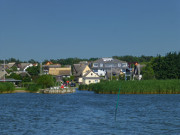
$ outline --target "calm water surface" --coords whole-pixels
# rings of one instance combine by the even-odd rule
[[[117,95],[108,95],[94,94],[93,92],[83,91],[77,91],[76,93],[72,94],[57,95],[57,94],[48,95],[44,94],[19,93],[11,94],[0,94],[0,135],[70,135],[68,134],[77,135],[112,135],[127,134],[132,135],[136,134],[141,135],[151,134],[156,135],[176,135],[180,134],[180,95],[120,95],[119,105],[118,108],[116,122],[115,119],[115,110],[117,99]]]

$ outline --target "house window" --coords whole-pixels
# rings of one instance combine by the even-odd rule
[[[100,67],[103,67],[103,63],[100,63]]]
[[[122,63],[122,67],[127,67],[127,64],[126,63]]]
[[[95,83],[99,82],[97,81],[99,80],[95,80]]]
[[[118,67],[121,67],[121,65],[122,64],[118,63]]]
[[[114,67],[114,64],[107,63],[106,65],[105,63],[105,67]]]
[[[91,77],[93,74],[94,73],[91,73]]]
[[[94,67],[98,67],[98,63],[94,63],[93,66]]]
[[[95,72],[98,72],[98,70],[96,69],[92,70]]]
[[[91,83],[91,81],[88,82]]]

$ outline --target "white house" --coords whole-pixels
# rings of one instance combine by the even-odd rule
[[[83,75],[83,84],[87,84],[88,85],[92,83],[99,83],[100,82],[100,78],[97,74],[92,71],[88,71],[87,73]]]

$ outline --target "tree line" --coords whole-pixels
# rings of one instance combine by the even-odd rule
[[[158,55],[157,57],[153,57],[146,65],[142,70],[143,77],[145,80],[148,79],[159,79],[157,80],[164,79],[180,79],[180,51],[179,53],[175,52],[172,52],[168,53],[164,56]]]
[[[157,55],[156,57],[150,56],[144,56],[144,55],[137,57],[139,56],[129,56],[131,55],[123,56],[113,56],[113,58],[128,62],[132,62],[145,63],[146,67],[142,68],[143,79],[147,80],[148,79],[180,79],[180,52],[170,52],[165,55],[166,56]],[[51,61],[53,64],[70,65],[76,64],[80,62],[81,61],[86,61],[91,62],[96,60],[99,58],[80,59],[82,58],[68,58],[64,59],[56,59],[44,60],[43,63],[44,64],[49,61]],[[39,67],[39,65],[36,67],[32,67],[28,69],[27,70],[29,74],[33,77],[33,80],[35,77],[36,79],[39,74],[40,65]],[[37,61],[32,59],[28,61],[20,61],[19,59],[11,58],[7,60],[6,59],[6,63],[13,62],[19,63],[23,62],[36,63],[40,63]],[[1,65],[3,62],[4,64],[4,60],[0,60]]]
[[[82,58],[74,58],[58,59],[49,59],[49,60],[47,59],[42,62],[42,64],[44,64],[48,62],[49,61],[50,61],[54,64],[69,65],[71,65],[79,63],[81,61],[86,61],[91,62],[96,60],[100,58],[95,57],[97,58],[93,58],[93,57],[88,59]],[[125,56],[111,56],[115,59],[117,59],[128,62],[137,62],[141,63],[144,62],[148,62],[154,57],[152,56],[143,56],[145,55],[139,56],[135,56],[127,55]],[[41,63],[36,60],[32,59],[31,59],[27,61],[22,61],[18,59],[12,58],[7,59],[5,60],[7,64],[8,63],[12,62],[19,63]],[[4,62],[4,60],[0,60],[0,63],[3,64]]]

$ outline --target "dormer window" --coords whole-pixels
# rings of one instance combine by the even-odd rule
[[[94,63],[93,66],[94,67],[98,67],[98,63]]]

